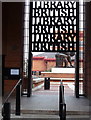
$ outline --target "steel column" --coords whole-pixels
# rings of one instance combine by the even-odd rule
[[[30,2],[30,10],[29,23],[29,54],[28,67],[28,84],[27,97],[30,97],[32,93],[32,52],[31,54],[32,46],[32,14],[33,2]]]
[[[76,20],[77,28],[76,32],[77,34],[77,43],[76,50],[77,50],[76,54],[76,58],[75,71],[75,94],[76,98],[79,98],[79,2],[76,3],[77,13],[76,12],[77,16],[77,22]]]

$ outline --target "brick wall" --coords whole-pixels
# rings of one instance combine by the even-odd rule
[[[35,57],[33,58],[32,67],[32,71],[45,71],[46,69],[46,64],[44,60],[44,57]]]
[[[18,67],[22,68],[22,60],[23,44],[23,3],[16,2],[12,3],[14,2],[6,2],[8,3],[3,3],[2,6],[2,40],[3,38],[2,43],[2,52],[5,57],[4,64],[5,67]],[[4,86],[5,92],[10,90],[14,84],[12,84],[17,82],[17,80],[14,81],[10,80],[5,80],[4,82]]]
[[[53,57],[51,60],[51,58],[37,57],[33,57],[32,66],[32,71],[47,71],[52,70],[50,69],[56,66],[56,61]]]
[[[56,66],[56,60],[51,60],[53,61],[49,60],[48,60],[46,61],[47,65],[47,71],[48,71],[52,70],[50,69]]]

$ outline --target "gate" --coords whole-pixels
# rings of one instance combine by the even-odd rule
[[[29,34],[29,53],[34,52],[76,52],[76,72],[75,89],[76,97],[79,97],[79,3],[77,2],[71,1],[69,2],[65,1],[58,2],[60,1],[36,1],[38,2],[33,1],[35,2],[30,2],[30,11]],[[31,54],[29,54],[29,58],[31,59]],[[30,71],[29,69],[28,71]]]

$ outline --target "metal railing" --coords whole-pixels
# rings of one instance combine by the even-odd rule
[[[16,109],[15,113],[16,115],[20,115],[20,105],[21,91],[21,87],[22,79],[19,79],[19,80],[9,94],[5,100],[2,105],[2,112],[3,120],[10,120],[10,116],[11,112],[10,107],[10,102],[8,102],[9,99],[13,92],[16,90]]]
[[[59,91],[59,112],[60,120],[66,120],[66,106],[64,96],[64,87],[62,81],[60,82]]]

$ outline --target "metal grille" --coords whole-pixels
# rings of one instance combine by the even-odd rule
[[[79,6],[77,5],[78,3],[72,1],[72,2],[63,1],[59,2],[57,1],[47,2],[41,1],[43,2],[37,1],[39,2],[33,2],[33,5],[29,7],[32,7],[32,13],[30,17],[31,19],[32,17],[32,23],[30,27],[32,29],[30,34],[32,35],[31,39],[32,43],[31,50],[33,52],[61,52],[59,51],[74,52],[72,51],[76,52],[77,48],[77,42],[79,42],[78,37],[79,39],[79,15],[78,8]]]

